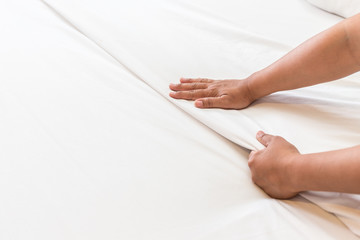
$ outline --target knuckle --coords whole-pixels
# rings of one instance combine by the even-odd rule
[[[252,168],[254,163],[254,159],[252,158],[251,157],[248,161],[248,165],[251,169]]]
[[[220,82],[217,82],[213,83],[213,87],[215,88],[222,89],[224,88],[224,84],[221,80]]]
[[[211,107],[211,101],[210,103],[209,99],[204,99],[203,102],[204,107]]]
[[[252,157],[248,162],[248,164],[250,168],[255,168],[257,164],[258,161],[257,160],[256,156]]]
[[[209,84],[208,88],[211,89],[215,89],[219,87],[215,84]]]
[[[276,136],[275,141],[276,143],[280,144],[286,142],[286,141],[283,137],[279,136]]]
[[[253,151],[249,156],[248,165],[251,169],[255,169],[260,165],[262,160],[262,156],[261,155],[264,150],[259,150],[257,151]]]
[[[190,90],[189,92],[188,90],[188,94],[189,98],[194,98],[195,92],[194,90]]]
[[[248,165],[251,169],[254,168],[256,162],[256,158],[255,154],[257,153],[255,153],[251,156],[250,157],[248,161]]]
[[[218,95],[218,89],[214,88],[209,91],[209,96],[213,96],[214,97]]]
[[[277,142],[282,140],[282,137],[278,136],[274,136],[274,139],[273,137],[274,142]]]
[[[279,136],[279,140],[284,142],[285,141],[286,141],[283,137]]]

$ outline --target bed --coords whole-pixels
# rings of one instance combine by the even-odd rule
[[[236,0],[150,0],[119,1],[111,0],[20,0],[2,2],[0,9],[0,113],[0,239],[118,239],[127,240],[150,239],[341,239],[360,239],[360,197],[352,194],[305,192],[290,200],[277,200],[269,197],[251,181],[251,175],[247,165],[249,151],[262,148],[254,136],[259,129],[285,137],[304,153],[324,151],[357,145],[360,139],[360,75],[356,74],[334,82],[292,91],[277,93],[261,99],[245,110],[196,109],[191,101],[175,100],[169,97],[169,83],[178,81],[179,77],[204,77],[217,79],[242,78],[266,66],[308,38],[342,20],[339,16],[324,11],[303,0]]]

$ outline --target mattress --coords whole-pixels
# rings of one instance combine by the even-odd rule
[[[307,38],[341,20],[341,18],[322,11],[301,0],[251,1],[167,1],[163,0],[141,1],[22,0],[1,3],[0,12],[2,38],[0,42],[0,145],[0,189],[3,195],[0,199],[0,239],[290,239],[359,239],[359,201],[357,195],[309,192],[290,200],[281,201],[270,198],[252,183],[247,161],[249,150],[261,148],[254,137],[259,129],[286,137],[303,152],[323,151],[357,144],[360,130],[357,107],[360,101],[356,92],[359,88],[358,76],[354,75],[340,81],[304,89],[274,94],[255,103],[250,108],[241,111],[213,109],[203,110],[194,108],[192,102],[174,100],[168,97],[168,84],[184,76],[205,76],[209,78],[238,78],[249,74],[270,63]],[[316,136],[309,141],[309,134]]]

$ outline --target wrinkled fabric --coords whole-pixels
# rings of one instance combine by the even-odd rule
[[[163,96],[168,96],[168,83],[176,81],[182,76],[204,76],[208,78],[242,78],[266,66],[298,45],[302,41],[339,22],[341,18],[321,11],[303,2],[278,0],[264,5],[263,1],[246,2],[229,0],[221,3],[196,1],[158,1],[146,3],[138,1],[124,5],[119,4],[110,10],[108,6],[113,6],[111,0],[100,3],[94,1],[86,6],[80,1],[71,1],[71,6],[66,1],[46,0],[53,8],[79,28],[86,35],[103,48],[134,73],[143,81]],[[282,136],[297,146],[302,153],[326,151],[357,145],[360,139],[360,97],[358,93],[360,87],[359,74],[355,74],[342,80],[306,88],[274,94],[258,101],[248,108],[240,111],[211,109],[207,110],[195,109],[190,102],[169,99],[175,104],[218,133],[235,143],[250,150],[263,148],[254,137],[258,130]],[[349,227],[359,235],[360,214],[352,214],[352,209],[360,209],[358,204],[356,208],[350,207],[348,216],[342,212],[338,217],[348,223],[347,218],[353,219]],[[322,206],[330,199],[339,197],[335,192],[320,200],[311,198],[316,203]],[[337,204],[325,209],[337,214]],[[359,195],[350,195],[356,202],[360,202]],[[138,9],[140,2],[145,8]],[[347,206],[346,201],[338,207]],[[97,9],[96,14],[90,9]]]
[[[359,239],[345,225],[346,221],[332,214],[344,202],[332,202],[335,195],[310,197],[303,195],[320,206],[299,196],[291,200],[279,201],[270,198],[252,183],[247,161],[249,150],[261,148],[253,136],[260,129],[289,138],[303,152],[332,149],[353,144],[358,140],[358,124],[343,125],[357,119],[356,106],[358,98],[354,93],[358,85],[355,76],[340,82],[269,96],[243,111],[207,110],[194,109],[192,102],[172,100],[168,96],[168,84],[183,76],[205,76],[211,78],[232,78],[245,76],[265,66],[311,35],[337,22],[338,18],[298,1],[277,1],[270,4],[263,1],[206,1],[47,1],[26,0],[0,3],[0,27],[2,34],[0,41],[0,192],[0,239],[290,239]],[[356,213],[350,216],[342,209],[342,215],[356,221]],[[299,30],[292,34],[287,33],[294,27]],[[307,136],[311,133],[315,137],[309,141]],[[351,203],[357,200],[350,196]]]
[[[348,18],[357,14],[360,13],[360,1],[358,0],[306,0],[315,6],[328,12],[336,14],[345,18]]]

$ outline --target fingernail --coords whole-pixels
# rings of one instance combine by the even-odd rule
[[[261,138],[266,134],[262,131],[259,131],[257,134],[257,138]]]
[[[203,107],[203,102],[201,101],[195,101],[195,106],[197,107],[201,107],[199,108]]]

